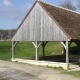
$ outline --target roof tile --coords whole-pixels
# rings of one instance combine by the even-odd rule
[[[65,32],[66,34],[67,32],[67,36],[70,36],[72,40],[80,40],[80,14],[77,13],[66,9],[62,9],[64,8],[54,6],[41,1],[39,1],[39,2],[43,8],[47,11],[52,18],[53,19],[54,19]]]

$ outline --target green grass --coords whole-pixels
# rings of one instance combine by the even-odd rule
[[[30,42],[19,42],[16,47],[15,50],[15,57],[18,58],[24,58],[31,57],[35,57],[35,49],[32,43]],[[12,46],[12,42],[10,41],[0,41],[0,59],[3,60],[10,60],[11,58],[12,51],[11,50]],[[50,42],[46,45],[45,50],[45,54],[46,56],[55,55],[62,54],[63,48],[62,44],[59,42]],[[42,46],[40,46],[38,52],[39,52],[39,56],[42,56]],[[73,46],[77,46],[73,43],[71,46],[72,50],[75,50],[73,48]],[[73,51],[73,52],[74,52],[75,51]]]
[[[35,49],[32,43],[30,42],[19,42],[16,47],[15,50],[15,57],[17,58],[21,58],[26,57],[24,58],[31,57],[35,57]],[[12,55],[12,51],[11,50],[12,46],[12,42],[10,41],[0,41],[0,59],[3,60],[10,60]],[[46,56],[55,55],[62,54],[63,48],[63,46],[59,43],[61,42],[50,42],[46,45],[45,49],[45,52]],[[63,70],[60,66],[60,68],[55,68],[57,67],[53,68],[54,69],[61,71],[61,73],[63,73],[71,75],[78,77],[80,77],[80,71],[71,71],[71,72]],[[78,49],[74,47],[76,47],[76,44],[72,43],[71,47],[71,51],[73,52],[77,50]],[[39,56],[42,56],[42,46],[40,46],[39,51]]]
[[[69,71],[65,70],[61,67],[51,67],[47,66],[47,68],[51,68],[55,70],[60,71],[61,74],[65,74],[70,75],[75,77],[80,78],[80,70],[76,71]]]
[[[80,78],[80,70],[78,71],[63,71],[62,73],[74,76],[75,77]]]
[[[32,43],[30,42],[19,42],[16,47],[15,50],[15,57],[18,58],[24,58],[31,57],[35,57],[35,49]],[[0,59],[3,60],[7,60],[11,59],[11,58],[12,50],[11,52],[12,45],[11,41],[0,41]],[[45,50],[45,55],[48,56],[53,55],[56,54],[54,55],[61,54],[63,49],[62,45],[58,42],[50,42],[46,45]],[[40,46],[38,52],[39,50],[39,56],[42,56],[42,46]]]
[[[3,60],[9,60],[11,57],[11,41],[0,41],[0,59]]]

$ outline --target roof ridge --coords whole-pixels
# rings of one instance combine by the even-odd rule
[[[59,8],[70,11],[71,12],[73,12],[77,14],[80,14],[79,12],[68,9],[60,6],[54,5],[48,2],[41,0],[39,0],[39,1],[47,4],[55,7]]]

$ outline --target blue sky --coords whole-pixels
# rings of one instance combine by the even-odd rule
[[[0,0],[0,29],[16,29],[22,20],[29,10],[35,1],[36,0]],[[52,4],[57,5],[61,2],[65,1],[63,0],[43,0],[45,1]],[[77,0],[72,0],[73,4],[76,5],[77,4]]]

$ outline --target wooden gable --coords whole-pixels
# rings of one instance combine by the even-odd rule
[[[56,23],[48,14],[41,6],[37,1],[36,3],[33,7],[29,14],[20,26],[20,27],[17,31],[15,35],[13,36],[12,41],[64,41],[68,40],[66,41],[70,40],[68,38]]]

